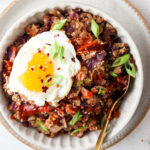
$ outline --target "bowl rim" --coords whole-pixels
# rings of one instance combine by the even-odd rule
[[[125,28],[121,26],[123,25],[120,25],[120,23],[108,15],[106,15],[108,14],[102,11],[97,9],[92,6],[88,6],[93,9],[93,8],[97,10],[95,11],[98,11],[100,14],[101,15],[107,16],[108,17],[104,19],[108,20],[106,19],[109,18],[114,22],[121,28],[126,32],[131,39],[133,43],[137,50],[136,53],[138,53],[140,59],[139,58],[141,66],[142,78],[141,77],[142,81],[142,88],[143,90],[143,81],[144,83],[143,76],[143,70],[142,63],[139,52],[138,51],[138,49],[135,44],[129,33],[125,30],[127,29],[123,29]],[[25,14],[22,18],[18,19],[6,33],[3,37],[1,41],[2,44],[5,40],[6,39],[7,39],[9,34],[10,34],[11,31],[15,30],[16,23],[17,24],[19,24],[23,22],[28,18],[30,17],[28,16],[32,14],[32,17],[37,13],[36,10],[34,10],[29,13]],[[0,120],[4,126],[8,129],[6,126],[7,126],[4,121],[4,120],[6,121],[4,117],[3,119],[4,119],[3,121],[1,117],[0,115]],[[43,8],[46,8],[44,7],[39,10],[38,8],[38,12],[40,13],[45,12],[42,10],[47,10]],[[136,109],[140,101],[141,95],[139,98],[139,99],[138,103],[136,107]],[[30,145],[24,142],[26,141],[22,142],[26,144],[29,146]],[[127,2],[127,0],[123,0],[126,2]],[[32,148],[34,148],[33,146],[32,144]],[[142,90],[141,93],[140,95],[142,94]],[[78,4],[75,2],[74,2],[74,3]],[[12,134],[14,135],[16,133]],[[81,4],[83,3],[78,3]],[[111,24],[113,25],[112,22]],[[13,131],[15,132],[17,131]],[[19,140],[21,140],[20,138]],[[36,147],[35,149],[37,149]],[[132,115],[133,117],[133,114]]]

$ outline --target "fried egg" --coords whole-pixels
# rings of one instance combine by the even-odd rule
[[[67,95],[71,89],[73,76],[75,76],[81,67],[80,63],[76,56],[76,53],[74,47],[66,35],[64,31],[47,31],[49,32],[44,32],[33,37],[21,48],[17,55],[13,64],[12,71],[10,75],[8,86],[11,92],[15,92],[23,95],[29,100],[33,101],[36,105],[40,106],[44,105],[46,101],[51,102],[54,106]]]

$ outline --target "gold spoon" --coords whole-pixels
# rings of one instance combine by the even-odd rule
[[[128,83],[127,87],[123,94],[115,101],[110,111],[109,112],[107,119],[105,122],[104,126],[99,136],[95,147],[94,150],[101,150],[101,148],[105,135],[105,133],[107,129],[111,116],[113,111],[115,107],[119,102],[125,95],[128,89],[130,81],[130,77],[129,75]]]

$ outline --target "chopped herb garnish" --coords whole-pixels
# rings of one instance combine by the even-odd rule
[[[77,133],[78,132],[83,129],[87,129],[89,127],[80,127],[76,129],[71,132],[73,134]]]
[[[99,95],[105,95],[106,91],[106,89],[104,88],[100,88],[98,92]]]
[[[114,77],[118,77],[119,76],[115,73],[111,71],[110,70],[109,74]]]
[[[46,86],[51,86],[55,84],[57,84],[62,80],[63,76],[61,75],[51,75],[48,77],[47,78],[44,82],[43,85]],[[47,83],[50,82],[48,81],[52,79],[55,78],[55,81],[51,83]]]
[[[50,132],[48,130],[41,121],[36,121],[39,126],[40,126],[43,131],[48,132]]]
[[[52,60],[55,59],[60,53],[60,58],[61,62],[62,62],[64,55],[64,46],[60,46],[58,42],[55,40],[53,45],[52,46],[50,50],[50,55]]]
[[[107,114],[105,113],[101,121],[100,128],[102,129],[104,126],[106,120]]]
[[[80,114],[80,111],[78,111],[73,117],[71,121],[68,123],[73,126],[83,115]]]
[[[130,56],[130,54],[126,54],[122,56],[117,58],[114,62],[113,61],[112,67],[116,67],[120,66],[124,64],[129,60]]]
[[[62,46],[60,50],[60,58],[61,62],[62,62],[64,54],[64,46]]]
[[[96,38],[98,38],[100,33],[99,25],[98,25],[94,19],[92,19],[91,22],[91,29]]]
[[[52,46],[50,50],[50,55],[52,60],[57,56],[60,48],[59,43],[55,40],[53,45]]]
[[[125,64],[125,68],[127,73],[134,78],[136,77],[136,70],[134,64],[129,61]],[[131,68],[128,68],[129,67]]]
[[[51,30],[53,31],[54,30],[61,30],[67,21],[67,19],[63,19],[65,20],[61,20],[55,23]]]

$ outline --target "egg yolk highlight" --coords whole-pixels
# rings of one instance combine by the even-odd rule
[[[40,92],[44,91],[43,90],[43,84],[46,79],[51,75],[53,75],[54,71],[54,67],[52,61],[50,59],[45,53],[42,52],[38,53],[40,52],[33,54],[32,61],[31,59],[28,63],[28,67],[25,73],[24,73],[19,77],[19,81],[22,83],[25,88],[31,91]],[[50,84],[53,81],[49,81]]]

